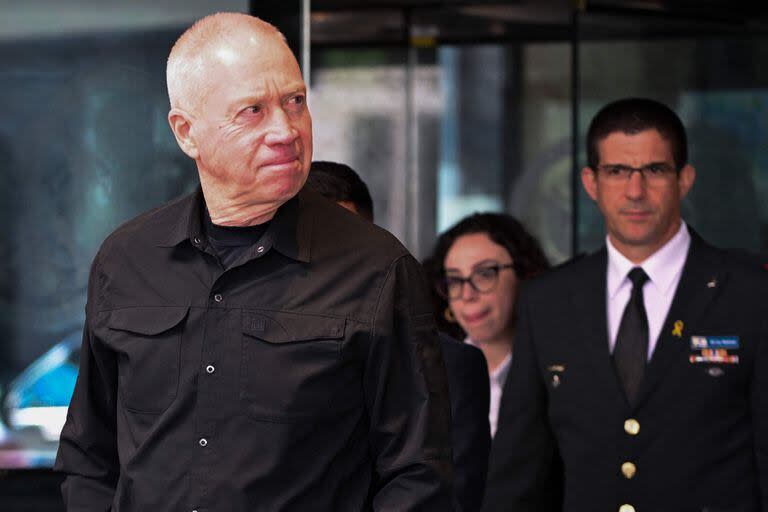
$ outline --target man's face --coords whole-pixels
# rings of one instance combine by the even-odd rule
[[[206,193],[216,193],[236,205],[282,203],[296,194],[305,182],[312,159],[312,131],[310,114],[306,102],[306,89],[298,65],[288,47],[274,36],[256,36],[235,47],[230,41],[211,51],[205,80],[200,86],[201,101],[194,114],[189,134],[195,145],[191,155],[196,160],[202,181],[207,185]]]
[[[639,262],[651,255],[673,237],[680,225],[680,203],[694,182],[695,172],[692,166],[686,165],[678,174],[674,171],[676,167],[669,142],[654,128],[635,134],[613,132],[598,143],[600,162],[597,170],[587,167],[582,170],[582,182],[586,191],[597,204],[604,217],[609,238],[615,247],[632,261]],[[653,166],[668,171],[651,177],[649,172],[632,172],[628,178],[620,179],[610,176],[611,171],[621,167],[646,168]]]

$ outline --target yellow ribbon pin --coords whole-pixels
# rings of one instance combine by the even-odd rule
[[[674,322],[674,327],[671,335],[681,338],[683,333],[684,324],[683,321],[679,320]]]

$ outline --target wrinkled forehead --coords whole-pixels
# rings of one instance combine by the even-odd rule
[[[263,94],[271,87],[299,89],[303,86],[303,79],[297,62],[290,49],[282,41],[276,40],[265,41],[256,39],[245,44],[235,45],[228,41],[213,45],[200,63],[201,69],[196,87],[203,100],[209,94],[223,90],[232,91],[232,95],[257,94],[260,90]]]

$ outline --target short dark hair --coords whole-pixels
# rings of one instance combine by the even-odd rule
[[[360,215],[373,222],[374,217],[373,202],[368,188],[357,173],[349,166],[341,163],[326,161],[314,161],[311,165],[306,185],[323,196],[335,202],[350,202],[355,205]]]
[[[653,129],[657,130],[663,138],[669,142],[676,168],[679,172],[688,163],[687,140],[686,132],[683,124],[675,112],[665,105],[657,101],[645,98],[626,98],[611,103],[605,106],[595,115],[590,124],[587,136],[587,160],[590,168],[597,169],[600,159],[598,143],[612,133],[619,132],[630,135]]]

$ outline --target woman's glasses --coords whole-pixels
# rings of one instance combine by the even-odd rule
[[[465,282],[469,284],[473,290],[479,293],[487,293],[493,291],[497,285],[500,271],[504,269],[514,268],[514,264],[499,264],[485,265],[474,269],[467,278],[463,277],[451,275],[444,276],[437,284],[437,290],[440,295],[447,299],[454,300],[462,296]]]

